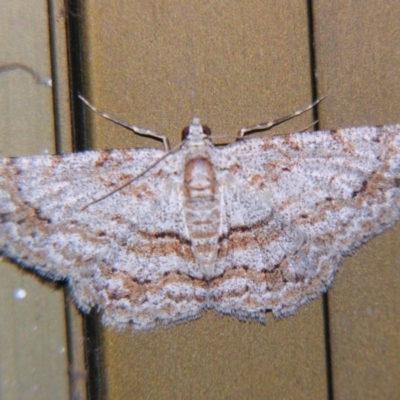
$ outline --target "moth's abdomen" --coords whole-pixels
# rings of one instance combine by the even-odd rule
[[[183,206],[187,230],[192,244],[192,251],[195,258],[198,263],[204,270],[204,274],[205,278],[211,278],[214,274],[214,267],[216,260],[218,249],[218,238],[220,229],[221,217],[221,198],[217,182],[215,180],[215,175],[213,165],[207,155],[189,157],[185,162],[183,191],[184,199]]]

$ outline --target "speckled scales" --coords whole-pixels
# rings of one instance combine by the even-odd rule
[[[201,125],[194,124],[198,135],[197,142],[189,138],[181,149],[168,155],[152,167],[165,153],[150,149],[115,150],[107,152],[87,152],[61,156],[26,157],[0,160],[0,249],[3,254],[19,263],[53,279],[67,279],[78,307],[84,311],[96,306],[102,311],[103,323],[120,328],[130,325],[137,330],[169,325],[199,317],[203,310],[209,308],[244,319],[264,320],[266,311],[271,309],[276,317],[293,314],[298,307],[317,297],[330,286],[342,257],[394,224],[400,217],[400,125],[343,129],[335,132],[318,132],[242,140],[224,147],[214,147],[203,134]],[[188,212],[189,204],[206,204],[203,214]],[[145,173],[126,187],[109,196],[111,191]],[[206,213],[207,204],[213,205],[215,211]]]

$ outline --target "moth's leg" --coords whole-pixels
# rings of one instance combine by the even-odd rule
[[[319,99],[305,108],[297,111],[291,114],[269,122],[258,124],[248,127],[241,128],[237,135],[236,140],[241,140],[247,134],[254,133],[260,131],[265,131],[271,129],[271,128],[289,120],[298,116],[306,112],[314,107],[324,99],[325,97]]]
[[[141,128],[133,125],[130,125],[104,112],[99,110],[88,102],[83,96],[79,95],[77,96],[92,110],[106,119],[115,122],[115,123],[128,129],[139,135],[143,136],[152,137],[163,141],[164,148],[167,153],[170,149],[169,141],[166,136],[160,133],[156,132],[150,130],[145,128]]]
[[[306,127],[299,131],[299,133],[302,133],[307,131],[311,128],[313,127],[321,121],[317,120],[315,121]]]
[[[0,65],[0,73],[10,72],[11,71],[18,70],[18,69],[26,72],[31,75],[31,76],[35,81],[38,84],[42,84],[50,87],[52,86],[52,82],[51,78],[42,78],[35,70],[28,66],[24,64],[18,63],[14,63],[4,64]]]

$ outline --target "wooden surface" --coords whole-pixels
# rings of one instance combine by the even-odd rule
[[[313,92],[329,96],[318,109],[321,129],[400,122],[400,6],[397,0],[366,2],[314,0],[313,8],[316,84],[313,88],[309,30],[310,17],[304,1],[183,1],[85,0],[79,15],[82,27],[85,94],[96,106],[128,122],[166,133],[173,143],[179,143],[181,129],[195,115],[212,128],[217,142],[228,142],[240,127],[285,115],[311,102]],[[332,380],[328,381],[322,300],[317,300],[302,308],[296,316],[276,321],[269,315],[265,325],[244,323],[208,312],[199,320],[165,330],[136,334],[105,329],[101,332],[102,394],[104,399],[214,398],[323,399],[333,395],[336,399],[394,399],[400,397],[400,228],[398,224],[394,229],[380,236],[345,260],[328,295]],[[40,388],[41,398],[68,398],[68,385],[64,302],[61,290],[8,263],[1,267],[0,310],[1,327],[0,348],[1,398],[34,398]],[[41,154],[43,149],[54,152],[51,89],[34,83],[30,76],[21,72],[0,74],[1,104],[1,155]],[[16,61],[29,65],[42,76],[50,76],[49,31],[44,2],[12,2],[1,32],[1,63]],[[161,145],[151,139],[141,138],[88,112],[90,143],[94,149]],[[59,33],[54,37],[53,67],[57,71],[67,71],[61,31],[64,22],[62,8],[56,0],[52,9],[51,30]],[[55,94],[57,120],[62,132],[68,130],[67,79],[60,73]],[[290,132],[305,128],[312,120],[310,113],[277,128],[273,133]],[[83,363],[78,325],[70,349],[81,367]],[[26,288],[27,297],[17,302],[13,296],[16,288]],[[61,134],[61,150],[70,147],[70,136]],[[82,383],[83,370],[73,366],[75,381]],[[39,10],[42,14],[34,24],[34,17]]]
[[[231,142],[240,127],[282,116],[309,104],[312,99],[307,14],[303,1],[294,1],[281,8],[280,2],[172,1],[134,1],[121,0],[117,7],[106,1],[87,1],[83,14],[87,51],[85,56],[87,95],[96,106],[125,121],[166,133],[173,143],[179,143],[181,130],[195,114],[211,128],[218,141],[218,135],[230,135]],[[303,309],[294,317],[275,322],[270,314],[265,325],[243,323],[234,318],[217,316],[211,311],[198,320],[166,330],[137,334],[105,330],[103,336],[103,372],[107,399],[151,398],[233,399],[256,398],[280,399],[284,396],[297,399],[326,398],[327,389],[322,304],[319,299]],[[153,140],[138,138],[131,133],[95,115],[89,114],[92,119],[92,143],[94,148],[112,148],[137,146],[161,146]],[[312,115],[308,114],[281,127],[276,132],[296,131],[307,127],[312,121]]]
[[[233,135],[239,127],[274,118],[295,110],[311,101],[312,86],[307,8],[304,1],[282,2],[231,1],[199,2],[167,1],[163,2],[119,1],[117,8],[104,1],[87,1],[85,13],[87,93],[93,103],[126,121],[164,132],[176,143],[181,129],[195,114],[212,128],[214,135]],[[322,305],[320,300],[302,308],[296,316],[279,321],[269,318],[266,325],[246,324],[231,318],[215,316],[211,311],[197,321],[170,329],[136,335],[105,330],[103,339],[105,398],[129,399],[134,392],[136,398],[312,398],[319,399],[328,397]],[[316,63],[316,93],[330,96],[320,107],[321,128],[336,128],[357,125],[399,122],[399,4],[394,1],[357,4],[348,2],[315,1],[313,5]],[[396,398],[399,394],[399,303],[399,260],[397,247],[399,227],[373,241],[344,262],[329,296],[330,330],[333,374],[332,388],[335,398]],[[92,146],[102,148],[158,145],[149,139],[138,138],[112,124],[92,116]],[[309,115],[278,128],[275,132],[288,132],[304,128],[311,121]]]
[[[3,71],[0,75],[0,156],[19,156],[37,154],[51,154],[56,152],[56,147],[65,152],[72,151],[70,125],[65,20],[61,17],[62,1],[54,1],[49,4],[44,0],[3,2],[0,18],[0,67]],[[84,400],[85,394],[83,340],[81,315],[64,299],[64,286],[49,282],[2,259],[0,270],[0,399],[67,399]],[[53,87],[37,83],[32,75],[26,71],[28,67],[41,78],[53,80]],[[20,68],[4,68],[11,64],[19,64]],[[66,308],[70,309],[68,322],[66,318]],[[51,53],[51,42],[56,46]],[[73,345],[69,347],[67,338]],[[19,295],[24,292],[25,297]]]
[[[400,223],[395,228],[376,238],[345,261],[329,294],[329,300],[334,393],[336,399],[400,399]],[[341,0],[333,2],[319,0],[315,2],[315,40],[319,95],[326,94],[330,97],[320,106],[321,128],[338,128],[348,126],[400,123],[400,4],[397,0],[368,2],[350,2]]]

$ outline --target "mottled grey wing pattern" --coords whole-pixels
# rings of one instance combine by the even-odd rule
[[[85,312],[96,305],[103,310],[103,322],[122,328],[130,322],[137,328],[151,328],[158,322],[165,324],[197,316],[202,309],[205,296],[204,281],[188,278],[190,270],[196,267],[185,232],[179,195],[182,170],[181,159],[173,154],[125,188],[84,209],[91,202],[109,193],[140,174],[165,154],[161,151],[150,149],[133,149],[102,152],[87,152],[61,156],[41,156],[0,160],[0,249],[3,254],[25,266],[33,268],[42,275],[55,279],[67,278],[78,306]]]
[[[222,274],[210,284],[210,304],[218,311],[246,318],[265,319],[265,309],[271,309],[277,317],[294,313],[299,306],[310,301],[330,286],[343,255],[349,255],[354,249],[391,226],[400,218],[400,125],[394,126],[353,128],[336,131],[302,133],[241,141],[226,147],[216,149],[215,160],[225,195],[226,225],[225,232],[221,241],[218,270]]]
[[[342,257],[394,224],[400,216],[400,125],[377,128],[362,127],[329,132],[304,133],[241,141],[222,148],[209,147],[208,141],[201,142],[203,151],[210,151],[214,172],[205,169],[206,177],[216,176],[212,186],[221,202],[217,214],[220,222],[208,221],[218,227],[218,255],[212,274],[206,280],[193,254],[183,206],[183,187],[185,168],[185,148],[169,155],[149,169],[164,153],[157,150],[145,149],[79,153],[66,156],[31,157],[0,160],[0,252],[20,263],[54,279],[67,279],[79,307],[85,311],[97,305],[102,311],[103,323],[122,328],[131,323],[134,329],[149,329],[159,324],[166,325],[198,317],[203,309],[210,308],[242,318],[265,319],[265,310],[272,310],[275,316],[291,315],[301,305],[313,299],[329,287]],[[203,175],[191,171],[186,174],[202,183]],[[119,188],[145,171],[144,175],[114,193]],[[197,159],[200,166],[209,165],[200,155]],[[201,217],[192,219],[192,224],[205,222]]]

